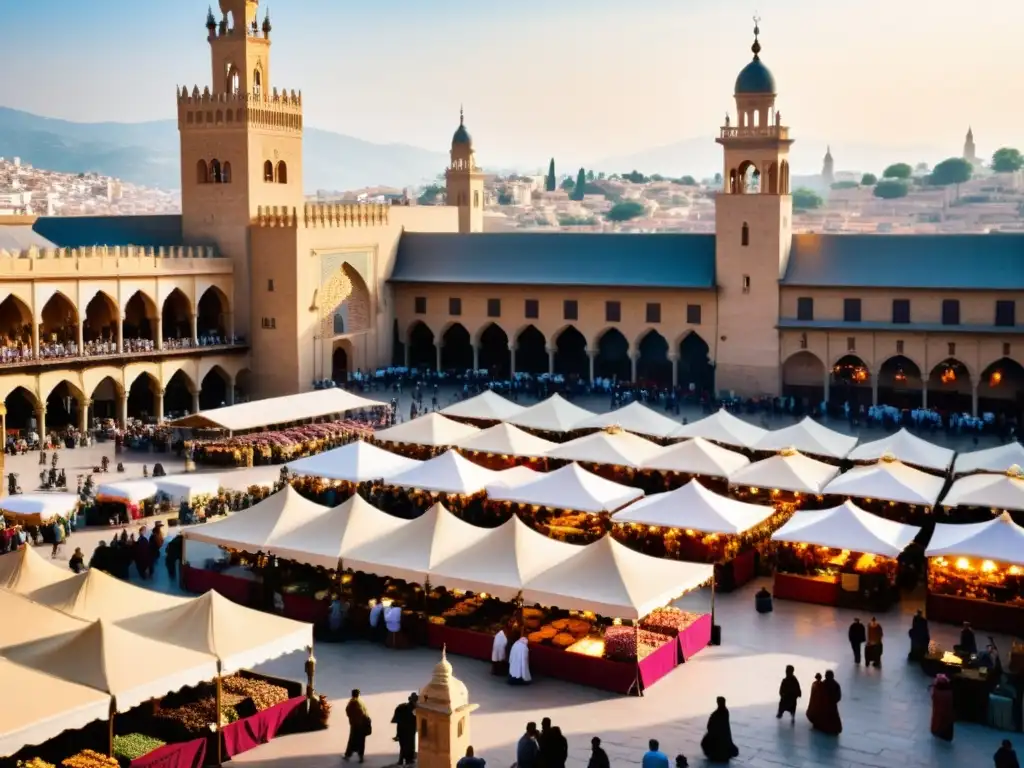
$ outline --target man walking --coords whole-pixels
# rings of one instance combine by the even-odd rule
[[[848,637],[853,653],[855,663],[859,665],[861,661],[861,655],[862,647],[866,641],[867,637],[866,628],[861,622],[859,618],[855,618],[848,631]]]

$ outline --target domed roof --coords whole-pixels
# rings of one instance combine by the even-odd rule
[[[469,705],[468,690],[464,683],[453,675],[453,669],[446,657],[446,650],[443,648],[441,661],[434,668],[431,681],[420,692],[418,706],[442,712],[451,713]]]
[[[464,125],[464,117],[462,109],[460,107],[460,124],[453,136],[452,143],[453,146],[460,145],[471,145],[472,141],[471,137]]]
[[[773,95],[777,93],[775,79],[769,69],[761,62],[759,55],[761,48],[758,37],[760,32],[756,18],[754,31],[755,39],[751,49],[754,55],[753,60],[742,69],[736,80],[734,92],[737,95]]]

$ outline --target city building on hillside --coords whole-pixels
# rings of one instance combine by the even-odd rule
[[[826,188],[831,186],[836,180],[834,169],[834,162],[830,147],[828,146],[823,162],[822,180]]]

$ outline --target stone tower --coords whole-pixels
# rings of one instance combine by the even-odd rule
[[[835,182],[834,169],[834,160],[829,146],[824,157],[822,175],[822,180],[827,186],[831,186]]]
[[[977,164],[978,162],[972,127],[969,127],[965,140],[962,158],[973,164]]]
[[[780,390],[780,341],[776,326],[780,307],[780,279],[786,270],[791,247],[792,229],[789,152],[792,141],[776,107],[777,88],[773,75],[760,59],[759,27],[755,18],[753,58],[739,73],[735,85],[736,121],[732,124],[729,114],[717,140],[724,150],[723,189],[716,199],[716,270],[719,293],[719,337],[716,342],[716,388],[744,395],[777,394]]]
[[[479,705],[469,703],[468,690],[463,682],[453,676],[452,667],[446,658],[446,654],[443,649],[441,661],[435,666],[431,680],[420,692],[416,710],[419,740],[418,749],[418,768],[454,768],[459,759],[465,755],[467,747],[471,745],[470,734],[470,715]]]
[[[459,233],[483,232],[484,176],[476,165],[472,139],[465,126],[463,113],[460,108],[460,124],[453,136],[450,157],[450,164],[446,172],[447,204],[459,206]]]
[[[216,244],[223,255],[234,259],[235,303],[231,326],[237,334],[248,334],[250,285],[248,228],[260,206],[301,207],[304,201],[302,181],[302,95],[277,89],[271,77],[270,56],[272,27],[268,13],[259,22],[259,0],[219,0],[220,20],[210,10],[205,23],[211,55],[212,79],[209,87],[185,89],[178,93],[178,117],[180,140],[183,236],[189,244]]]

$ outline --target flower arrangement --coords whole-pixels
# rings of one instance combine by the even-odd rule
[[[85,750],[77,754],[62,761],[63,768],[120,768],[117,759],[99,753],[92,750]]]

